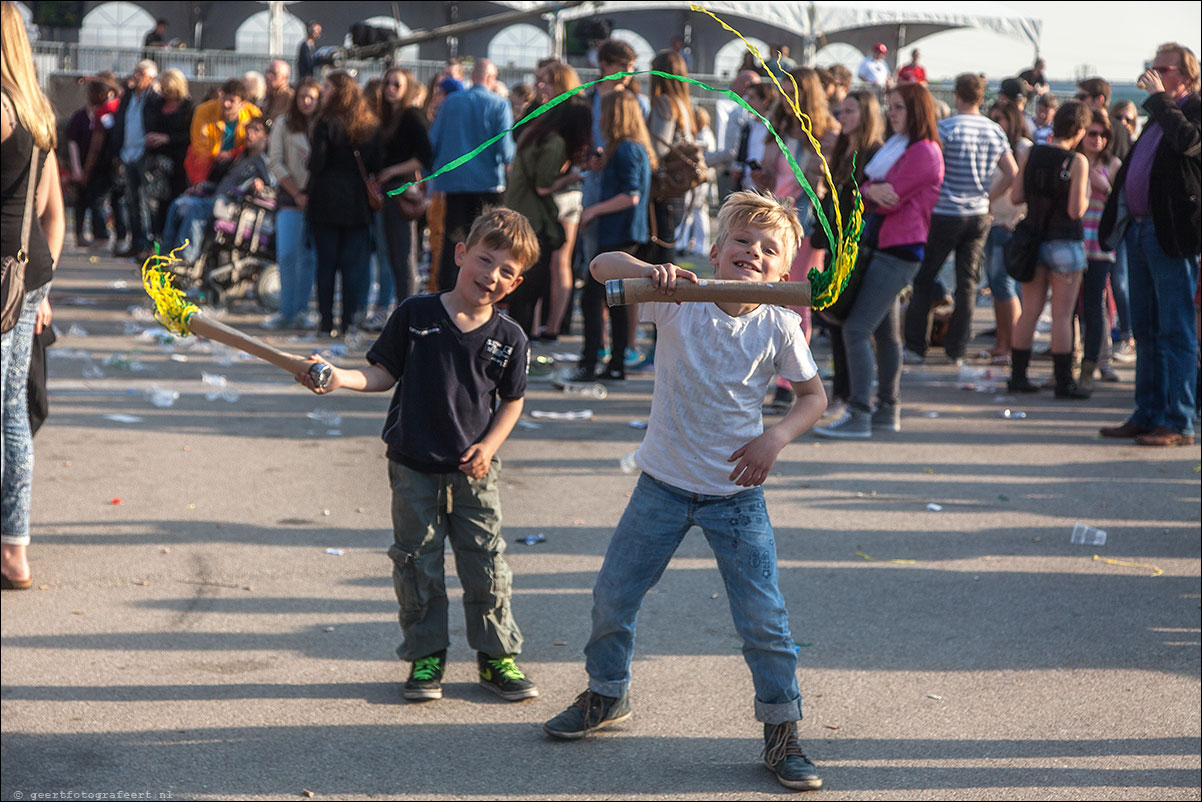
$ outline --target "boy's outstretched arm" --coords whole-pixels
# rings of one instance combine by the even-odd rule
[[[761,485],[767,478],[780,452],[784,447],[813,426],[827,408],[827,397],[820,377],[816,375],[806,382],[790,382],[795,395],[795,402],[787,414],[776,424],[759,436],[737,450],[728,458],[728,462],[737,462],[729,477],[737,486],[750,487]]]
[[[376,364],[370,364],[364,369],[344,369],[331,365],[331,375],[329,381],[325,387],[314,386],[313,380],[308,371],[294,375],[295,380],[316,394],[326,394],[342,388],[363,392],[379,392],[391,389],[396,383],[396,379],[384,368]],[[310,358],[310,362],[327,362],[317,355]]]
[[[499,404],[489,429],[482,439],[469,447],[461,457],[460,470],[469,476],[478,479],[488,474],[492,457],[509,435],[519,419],[524,405],[524,397],[511,400],[502,400]]]
[[[670,263],[657,265],[653,265],[620,251],[601,253],[590,262],[590,272],[595,279],[604,284],[607,280],[633,278],[651,278],[657,287],[666,295],[670,295],[674,292],[677,280],[685,280],[697,283],[697,276],[692,272]]]

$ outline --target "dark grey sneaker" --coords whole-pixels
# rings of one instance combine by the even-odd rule
[[[873,430],[879,430],[897,432],[901,432],[901,418],[900,409],[895,405],[881,405],[874,410],[871,417],[871,425]]]
[[[583,738],[594,730],[624,721],[632,715],[627,694],[617,698],[600,695],[588,690],[578,696],[571,706],[563,712],[544,724],[544,732],[555,739],[572,740]]]
[[[493,658],[483,653],[478,653],[478,664],[480,684],[507,701],[518,701],[539,696],[539,690],[519,669],[511,656],[504,656],[500,658]]]
[[[801,750],[797,737],[796,722],[787,722],[779,725],[764,724],[764,733],[765,745],[763,757],[764,765],[775,774],[779,782],[787,787],[799,790],[815,790],[821,788],[822,783],[815,766]]]
[[[420,701],[441,699],[443,695],[441,680],[444,674],[446,665],[446,650],[415,660],[412,664],[409,677],[403,688],[403,697],[408,700]]]

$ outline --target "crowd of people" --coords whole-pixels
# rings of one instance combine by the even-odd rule
[[[142,260],[155,248],[197,260],[218,202],[249,194],[274,196],[282,292],[270,329],[312,328],[331,338],[357,328],[382,329],[362,369],[331,368],[326,385],[301,372],[296,379],[314,392],[395,390],[386,426],[395,543],[389,548],[404,640],[397,654],[412,665],[402,695],[417,702],[442,698],[448,641],[443,540],[450,539],[463,585],[468,636],[483,685],[510,702],[539,695],[516,662],[523,640],[509,605],[511,579],[500,530],[498,449],[521,415],[531,339],[556,340],[570,325],[577,278],[584,338],[574,381],[623,381],[631,364],[639,321],[656,326],[645,361],[660,356],[648,430],[635,460],[643,471],[598,575],[587,658],[588,689],[543,728],[552,739],[575,739],[630,717],[629,683],[637,612],[691,525],[702,526],[720,564],[756,690],[755,717],[764,724],[764,763],[787,788],[815,789],[822,781],[797,740],[801,708],[795,653],[776,573],[774,538],[761,487],[784,446],[811,428],[820,437],[865,439],[902,428],[901,365],[928,361],[939,346],[953,365],[971,359],[972,317],[984,270],[997,321],[995,346],[983,358],[1011,365],[1010,390],[1038,392],[1030,373],[1036,329],[1049,297],[1055,397],[1087,399],[1096,374],[1113,379],[1108,360],[1136,353],[1135,410],[1127,421],[1099,433],[1151,446],[1192,445],[1197,412],[1200,99],[1198,60],[1180,44],[1163,45],[1139,83],[1148,93],[1142,132],[1132,103],[1111,103],[1106,80],[1084,79],[1071,100],[1051,96],[1041,63],[1009,80],[985,113],[985,76],[964,73],[955,80],[954,112],[930,93],[918,50],[894,75],[879,44],[858,71],[864,85],[853,89],[848,69],[798,66],[780,46],[768,66],[746,61],[731,86],[771,127],[736,103],[719,100],[712,120],[692,99],[688,84],[654,74],[644,95],[634,77],[636,51],[617,38],[599,42],[594,55],[605,82],[537,117],[530,111],[581,85],[574,68],[554,58],[539,63],[534,86],[504,87],[489,60],[452,61],[425,86],[399,66],[363,86],[340,69],[315,79],[320,24],[309,23],[294,85],[287,61],[227,82],[194,106],[185,76],[146,58],[125,81],[101,74],[86,81],[87,104],[68,122],[63,173],[75,187],[75,242]],[[52,320],[48,292],[66,235],[55,114],[38,85],[20,14],[3,2],[3,217],[5,268],[3,467],[3,588],[27,588],[32,444],[25,388],[33,340]],[[815,219],[851,216],[857,189],[866,204],[859,259],[842,299],[818,315],[743,302],[604,308],[604,280],[648,278],[666,295],[699,276],[677,262],[700,254],[720,280],[797,281],[830,263],[832,245]],[[808,345],[821,329],[830,338],[834,365],[831,404]],[[658,73],[688,75],[687,51],[678,40],[648,65]],[[456,162],[424,191],[387,194]],[[800,124],[775,85],[783,77],[809,124]],[[712,245],[707,210],[714,194],[722,204]],[[426,252],[431,270],[424,285],[417,266]],[[954,290],[940,283],[949,263]]]

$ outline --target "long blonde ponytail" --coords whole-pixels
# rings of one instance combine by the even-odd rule
[[[49,101],[39,88],[30,45],[26,35],[23,21],[14,3],[4,0],[0,25],[0,82],[10,98],[17,117],[25,128],[30,131],[35,144],[45,152],[55,148],[57,134],[55,113]]]

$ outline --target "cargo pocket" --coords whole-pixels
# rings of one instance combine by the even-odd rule
[[[411,626],[423,618],[428,604],[428,598],[417,562],[418,554],[407,552],[394,544],[389,546],[387,554],[394,564],[392,575],[395,593],[399,606],[398,618],[403,628]]]

